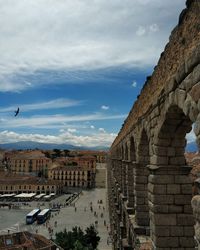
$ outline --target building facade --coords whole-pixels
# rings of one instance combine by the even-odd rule
[[[45,155],[40,151],[30,150],[32,151],[19,151],[8,154],[7,155],[6,159],[7,167],[11,172],[16,173],[27,173],[35,175],[40,175],[47,176],[48,169],[51,164],[52,164],[52,160],[49,158],[45,157]]]
[[[78,155],[88,157],[95,157],[96,162],[99,163],[105,163],[107,162],[107,158],[108,152],[104,151],[88,150],[84,150],[80,151],[72,151],[72,154],[76,155],[74,156]]]
[[[107,164],[105,163],[97,163],[96,173],[95,178],[95,187],[100,188],[106,188],[107,176],[106,177],[107,173]]]
[[[13,193],[17,194],[24,193],[34,193],[39,194],[43,193],[47,194],[47,195],[51,193],[60,194],[63,192],[63,184],[60,182],[53,180],[49,180],[31,176],[23,176],[15,174],[1,174],[0,177],[0,194],[9,194]]]
[[[54,167],[49,170],[48,173],[48,179],[50,180],[54,180],[58,181],[64,185],[64,186],[71,187],[72,187],[93,188],[95,184],[95,172],[89,167],[81,166],[58,166],[54,165]]]

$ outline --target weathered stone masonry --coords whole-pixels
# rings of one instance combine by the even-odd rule
[[[173,30],[167,44],[151,77],[148,77],[140,95],[135,103],[110,149],[110,161],[108,175],[108,184],[110,208],[111,226],[114,241],[114,249],[136,249],[137,235],[149,235],[155,249],[188,249],[194,249],[194,219],[191,207],[192,191],[191,181],[188,176],[190,169],[186,164],[184,154],[186,142],[185,136],[192,128],[192,124],[196,124],[194,129],[199,145],[200,139],[200,0],[195,0],[186,1],[186,9],[181,13],[177,27]]]

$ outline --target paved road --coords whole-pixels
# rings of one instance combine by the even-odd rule
[[[24,207],[20,209],[0,209],[0,234],[5,234],[9,231],[14,232],[26,230],[34,233],[38,233],[50,238],[52,234],[49,234],[49,228],[53,229],[53,233],[52,236],[54,237],[55,233],[60,231],[64,229],[71,230],[75,226],[80,226],[83,230],[91,224],[95,224],[95,220],[98,224],[96,222],[96,227],[99,233],[101,240],[98,249],[101,250],[112,250],[111,245],[107,245],[109,226],[108,211],[106,199],[106,189],[96,189],[89,191],[83,191],[79,198],[75,200],[71,206],[61,208],[60,212],[53,212],[51,218],[49,222],[43,225],[38,225],[35,223],[31,225],[25,225],[25,218],[26,214],[34,208],[38,206],[37,202],[31,202],[29,207]],[[57,203],[64,204],[64,203],[68,195],[63,195],[50,202],[53,203]],[[49,202],[45,202],[44,206],[39,206],[42,208],[50,206]],[[102,204],[97,203],[100,200],[102,200]],[[55,221],[57,222],[57,226],[55,225]]]

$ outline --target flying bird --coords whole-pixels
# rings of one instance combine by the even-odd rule
[[[18,108],[15,112],[15,118],[19,113],[19,106]]]

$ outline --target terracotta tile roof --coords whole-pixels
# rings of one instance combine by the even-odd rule
[[[200,153],[198,152],[194,152],[196,153],[190,152],[191,153],[188,152],[186,153],[185,154],[186,162],[190,165],[195,165],[197,162],[197,164],[200,163]]]
[[[194,175],[192,176],[196,178],[200,177],[200,164],[199,164],[195,166],[194,166],[191,171],[191,174]]]
[[[88,150],[85,150],[81,151],[74,151],[77,152],[78,154],[85,155],[107,155],[107,152],[106,151],[102,151]]]
[[[7,175],[5,174],[1,174],[0,177],[0,184],[15,185],[29,185],[33,184],[34,185],[55,185],[59,184],[59,182],[55,180],[51,180],[43,179],[38,177],[28,176],[26,174],[26,176],[11,174]]]
[[[49,240],[43,236],[38,234],[31,234],[30,232],[24,231],[26,232],[22,232],[5,235],[1,235],[0,238],[0,250],[19,250],[27,248],[28,249],[34,250],[51,249],[51,247],[55,246],[56,249],[56,247],[55,243]],[[58,249],[63,249],[59,247],[58,247]]]
[[[149,241],[146,242],[141,244],[141,245],[139,249],[140,250],[153,250],[153,247],[151,242]]]
[[[69,170],[73,171],[80,170],[85,170],[86,168],[79,166],[55,166],[57,167],[51,168],[52,171],[56,170],[65,171]]]
[[[8,158],[9,157],[11,159],[17,159],[21,160],[26,159],[50,159],[46,157],[45,154],[44,154],[40,151],[22,151],[18,152],[20,151],[13,153],[9,154]]]

